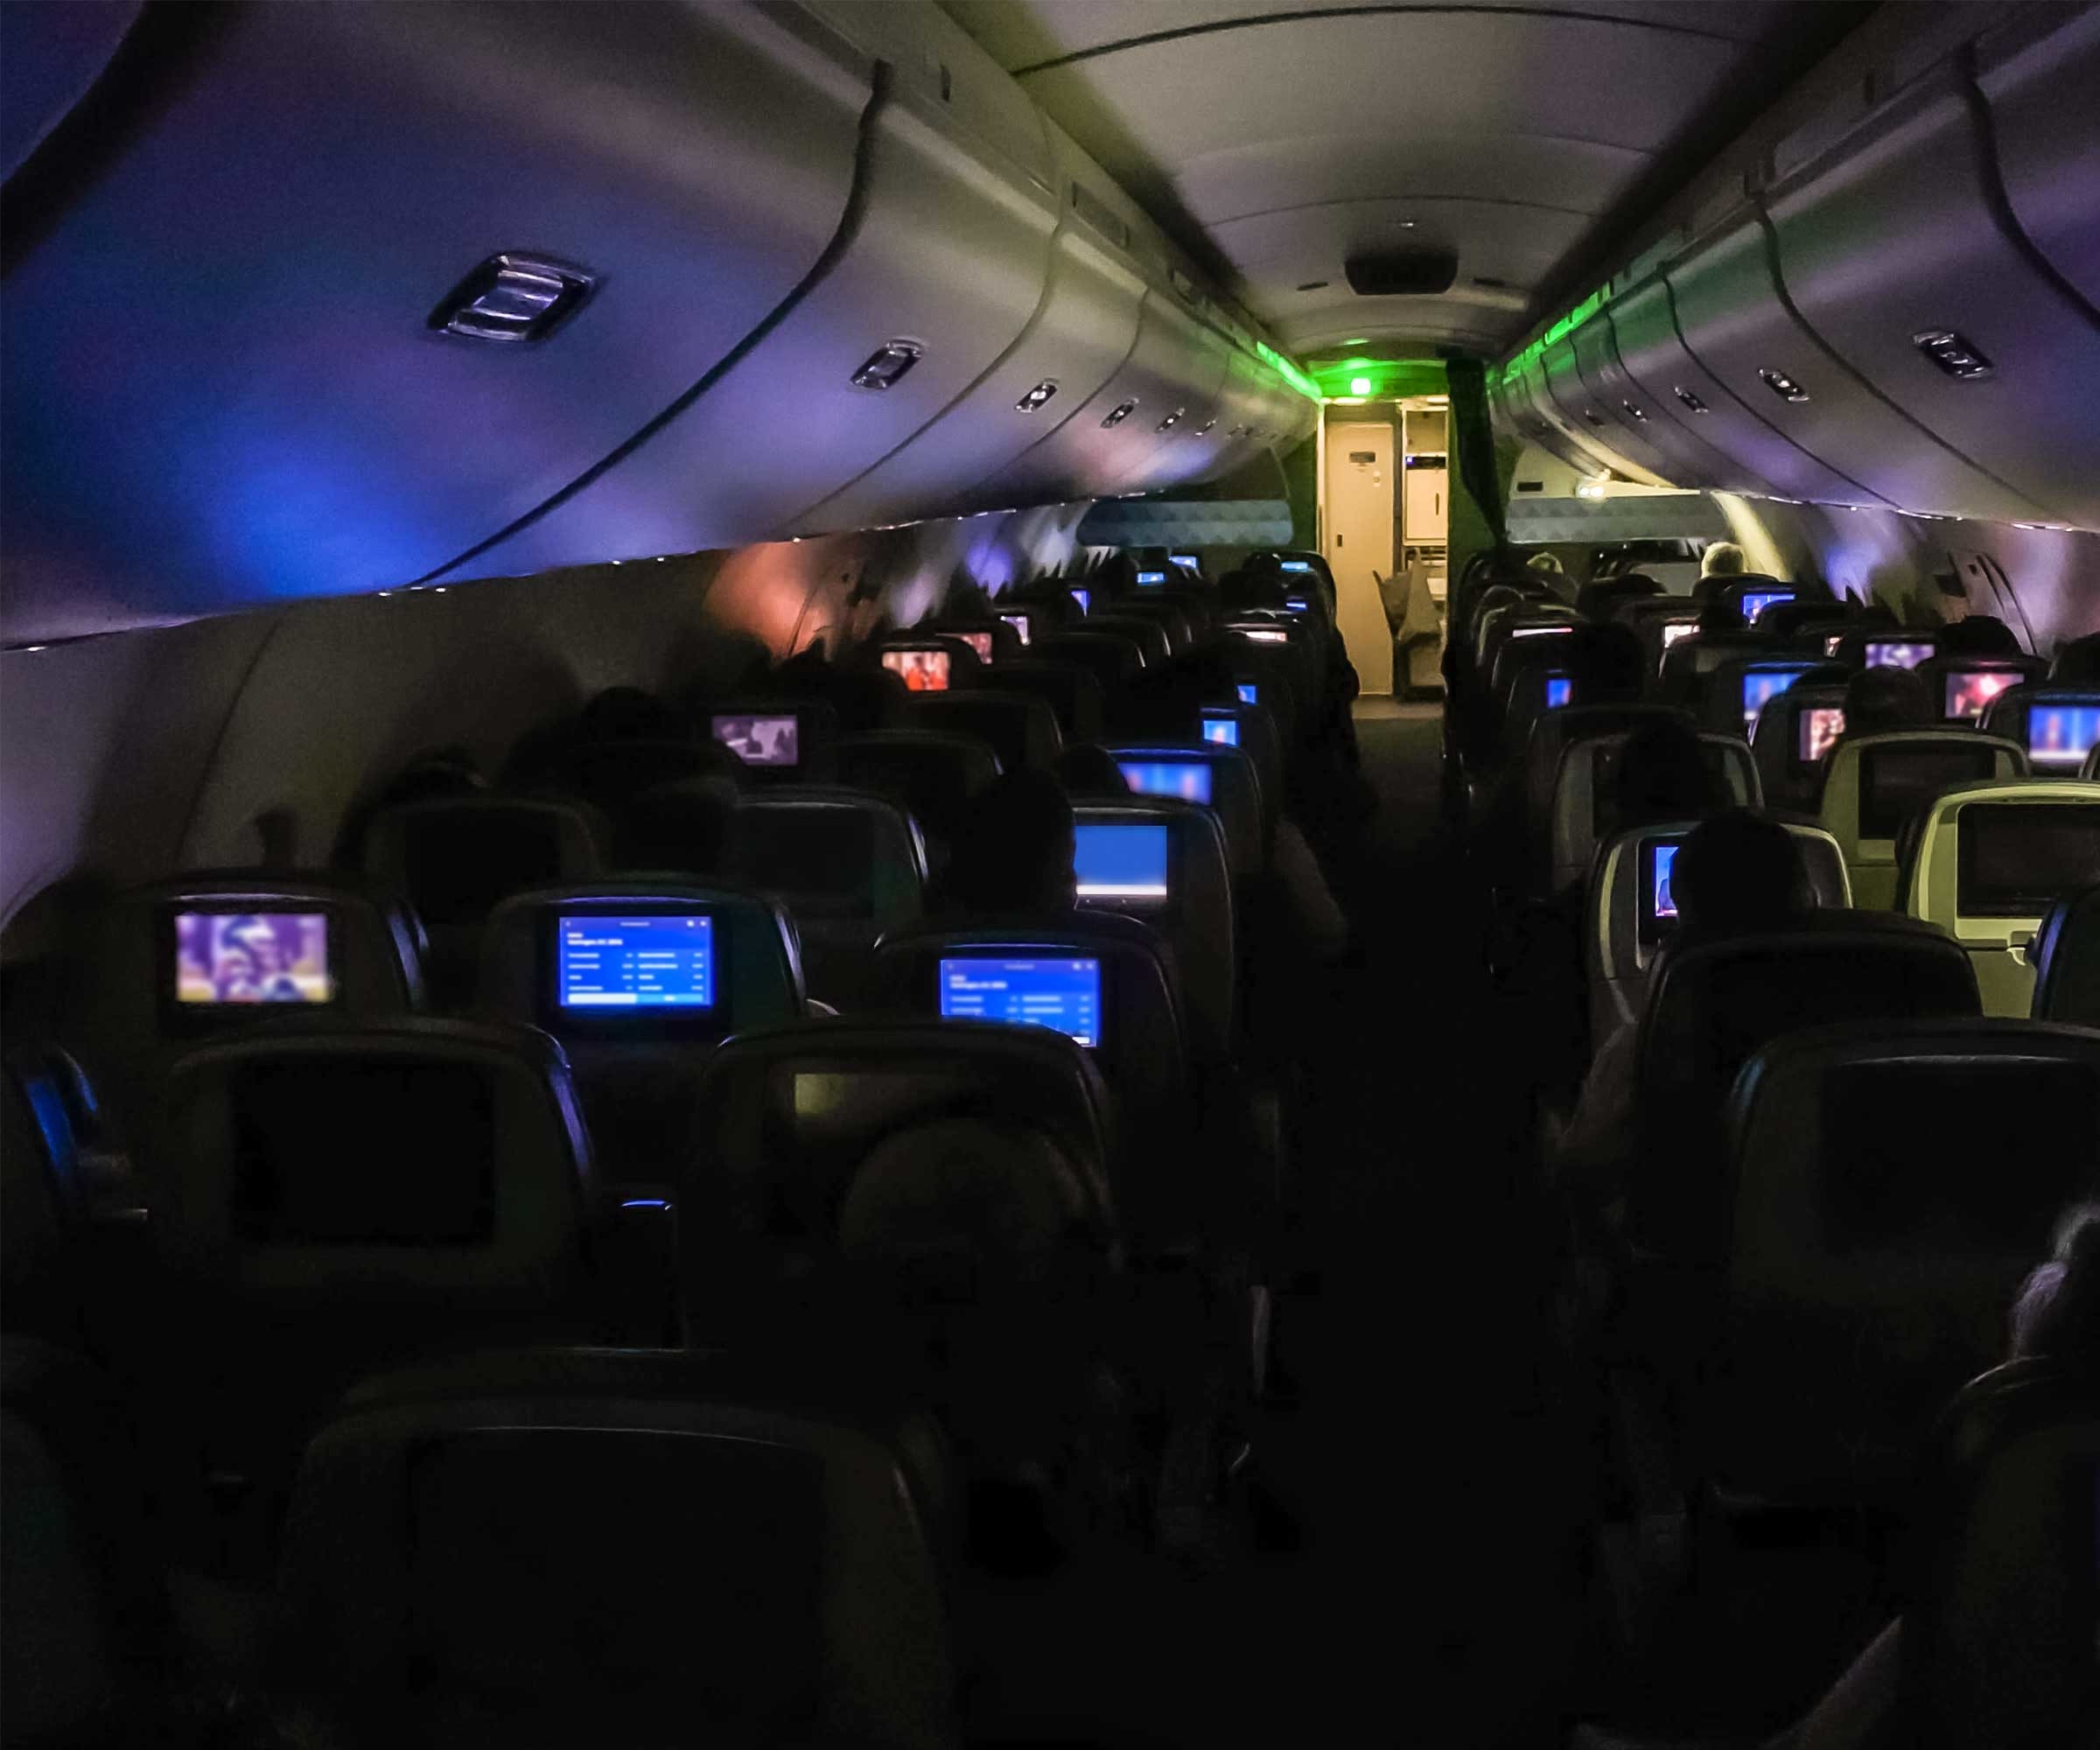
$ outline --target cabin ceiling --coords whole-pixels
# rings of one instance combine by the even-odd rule
[[[945,0],[946,9],[1154,216],[1237,276],[1242,298],[1302,357],[1354,340],[1459,346],[1493,356],[1521,339],[1574,272],[1620,238],[1857,23],[1866,9],[1800,0],[1583,0],[1579,8],[1517,0],[1491,5],[1301,4],[1285,9],[1257,0]],[[1433,297],[1361,297],[1349,290],[1343,263],[1354,251],[1441,247],[1457,251],[1458,276],[1450,291]]]

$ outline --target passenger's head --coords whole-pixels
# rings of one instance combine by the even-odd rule
[[[675,709],[636,687],[617,686],[602,690],[584,707],[578,726],[584,740],[675,740],[686,738],[689,726]]]
[[[617,815],[615,851],[622,868],[638,871],[675,871],[691,875],[711,876],[718,872],[734,811],[736,793],[733,785],[719,778],[703,778],[663,785],[646,790],[628,800]]]
[[[1792,836],[1781,824],[1742,809],[1731,809],[1702,822],[1685,840],[1672,864],[1670,879],[1684,933],[1708,940],[1782,927],[1807,909],[1810,903],[1804,868]]]
[[[1615,622],[1582,626],[1571,639],[1580,677],[1575,703],[1581,704],[1636,702],[1641,696],[1648,666],[1639,636],[1626,626]]]
[[[1922,678],[1908,669],[1880,667],[1865,668],[1848,680],[1845,705],[1845,735],[1850,738],[1934,725],[1936,718],[1930,692]]]
[[[2086,1206],[2076,1211],[2062,1225],[2053,1257],[2026,1278],[2012,1313],[2012,1353],[2015,1358],[2043,1356],[2087,1363],[2100,1360],[2100,1207]]]
[[[1129,795],[1129,785],[1118,763],[1105,748],[1092,743],[1069,743],[1063,748],[1056,762],[1056,773],[1068,797],[1074,799],[1110,799]]]
[[[486,790],[488,787],[471,753],[465,747],[452,746],[421,753],[383,787],[375,801],[381,806],[471,794]]]
[[[1711,766],[1698,732],[1685,719],[1674,716],[1643,724],[1630,734],[1620,750],[1614,795],[1621,828],[1674,820],[1701,819],[1729,805],[1729,793]]]
[[[1737,543],[1728,541],[1717,541],[1707,545],[1701,557],[1701,578],[1724,577],[1732,578],[1742,575],[1747,569],[1745,550]]]
[[[2084,687],[2100,686],[2100,631],[2065,642],[2058,647],[2054,658],[2050,678],[2054,684]]]
[[[1999,619],[1986,615],[1970,615],[1961,620],[1949,622],[1939,630],[1938,654],[1948,655],[1975,656],[2023,655],[2016,634]]]
[[[1550,551],[1543,551],[1530,556],[1526,562],[1527,569],[1535,572],[1555,577],[1564,575],[1564,568],[1558,557]]]
[[[978,795],[956,840],[947,880],[949,897],[961,909],[976,914],[1023,916],[1069,911],[1075,902],[1074,835],[1071,802],[1055,777],[1025,769],[1001,776]]]

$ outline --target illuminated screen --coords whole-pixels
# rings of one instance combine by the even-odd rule
[[[1285,606],[1292,613],[1303,614],[1310,611],[1309,598],[1304,597],[1293,596],[1286,598]]]
[[[1076,825],[1074,857],[1077,896],[1083,900],[1166,900],[1169,895],[1168,866],[1168,828],[1164,824],[1113,822]]]
[[[1944,715],[1950,719],[1978,720],[1994,697],[2020,682],[2024,676],[2013,671],[1970,670],[1950,672],[1944,678]]]
[[[1805,667],[1780,669],[1752,669],[1744,674],[1742,682],[1742,701],[1746,738],[1754,735],[1759,716],[1766,704],[1809,671]]]
[[[1172,564],[1192,570],[1200,570],[1200,560],[1198,555],[1191,553],[1172,553],[1169,555]]]
[[[1279,628],[1258,628],[1236,627],[1235,632],[1252,641],[1274,644],[1288,643],[1288,633]]]
[[[1082,614],[1090,612],[1091,598],[1091,592],[1089,589],[1074,587],[1068,592],[1071,598],[1075,601]]]
[[[326,1004],[336,995],[329,968],[327,916],[312,913],[187,913],[176,915],[175,990],[177,1000],[186,1004],[210,1005],[255,1003]]]
[[[1203,738],[1207,742],[1234,746],[1238,746],[1240,725],[1236,718],[1215,718],[1206,716],[1201,724]]]
[[[1003,614],[999,616],[1003,623],[1014,630],[1022,646],[1026,647],[1030,641],[1030,626],[1028,618],[1026,614]]]
[[[988,631],[963,631],[943,635],[956,637],[969,646],[982,662],[990,663],[993,661],[994,635]]]
[[[1740,598],[1740,611],[1746,622],[1754,624],[1767,609],[1776,604],[1795,600],[1795,593],[1790,591],[1768,591],[1765,592],[1746,592]]]
[[[1517,627],[1512,629],[1511,635],[1513,639],[1522,639],[1544,635],[1564,635],[1572,633],[1572,626],[1564,623]]]
[[[1674,842],[1651,844],[1650,869],[1647,888],[1648,909],[1650,915],[1659,920],[1675,920],[1679,914],[1672,889],[1671,873],[1675,858],[1680,847]]]
[[[1572,680],[1566,676],[1549,675],[1544,679],[1544,701],[1546,709],[1551,710],[1564,707],[1571,704],[1572,690]]]
[[[950,655],[946,650],[892,649],[881,653],[881,665],[901,676],[909,691],[943,691],[949,687]]]
[[[1695,633],[1698,628],[1697,620],[1665,621],[1661,629],[1662,648],[1666,651],[1680,640]]]
[[[724,746],[746,766],[790,768],[799,764],[799,728],[797,718],[791,714],[778,716],[714,715],[711,722],[712,738]]]
[[[1846,634],[1826,634],[1824,640],[1824,653],[1826,657],[1837,657]]]
[[[1930,641],[1883,639],[1870,639],[1864,643],[1865,666],[1913,668],[1933,655],[1935,647]]]
[[[1819,762],[1844,732],[1845,714],[1843,706],[1810,707],[1800,712],[1798,728],[1798,758],[1802,763],[1810,765]]]
[[[941,1016],[1048,1027],[1064,1033],[1083,1046],[1100,1044],[1101,974],[1098,959],[1017,959],[976,957],[941,959]]]
[[[2032,761],[2038,766],[2079,767],[2100,736],[2100,700],[2091,704],[2042,701],[2030,706],[2027,717],[2026,743]]]
[[[1118,761],[1119,766],[1133,794],[1166,796],[1208,805],[1212,796],[1210,766],[1199,762],[1160,761]]]
[[[1958,912],[1964,915],[2040,916],[2061,894],[2100,882],[2100,804],[1978,804],[1961,809],[1958,824]]]
[[[1166,573],[1163,570],[1142,570],[1137,573],[1135,581],[1138,587],[1155,587],[1164,585],[1166,581]]]
[[[1860,779],[1859,834],[1863,839],[1894,839],[1909,816],[1927,806],[1948,787],[1993,776],[1997,759],[1989,743],[1976,746],[1869,747],[1863,751]]]
[[[1284,560],[1279,563],[1279,569],[1284,572],[1298,573],[1310,573],[1313,568],[1309,561],[1300,560]]]
[[[1258,684],[1250,682],[1236,682],[1236,689],[1240,702],[1245,704],[1252,705],[1259,704]]]
[[[706,914],[668,915],[563,915],[557,919],[557,1003],[564,1010],[607,1008],[664,1007],[704,1010],[716,1006],[714,918]]]

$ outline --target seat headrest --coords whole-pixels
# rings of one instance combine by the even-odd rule
[[[365,869],[388,891],[405,897],[431,928],[477,925],[504,896],[551,881],[583,879],[598,872],[609,833],[602,817],[584,802],[556,798],[486,794],[432,800],[389,807],[374,814],[365,839]]]
[[[911,703],[910,728],[976,737],[992,746],[1004,771],[1012,772],[1032,767],[1047,770],[1062,745],[1055,711],[1041,698],[1026,693],[1004,691],[995,686],[961,693],[915,695]]]
[[[894,804],[873,795],[844,789],[783,787],[741,796],[734,811],[724,863],[732,883],[745,889],[779,896],[799,917],[850,917],[889,919],[916,914],[922,902],[926,870],[924,846],[915,822]]]

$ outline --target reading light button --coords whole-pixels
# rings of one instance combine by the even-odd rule
[[[466,338],[507,342],[543,340],[588,298],[595,284],[592,276],[583,270],[561,262],[507,252],[488,258],[466,276],[430,314],[429,326]]]

